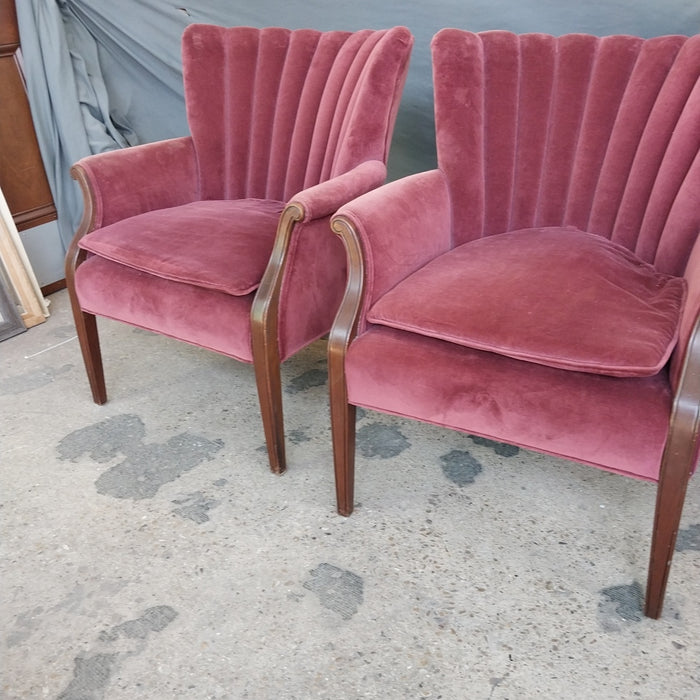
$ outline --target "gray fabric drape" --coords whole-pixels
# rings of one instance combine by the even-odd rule
[[[186,132],[180,73],[179,38],[188,18],[171,17],[171,23],[164,22],[156,2],[133,2],[125,15],[123,3],[60,0],[22,0],[16,3],[24,69],[32,114],[43,159],[58,212],[59,233],[66,249],[78,225],[82,212],[82,199],[78,188],[69,175],[70,165],[83,156]],[[147,119],[137,135],[129,109],[134,84],[152,94],[154,103],[163,107],[150,129]],[[131,23],[140,30],[129,33]]]
[[[83,156],[129,145],[187,134],[181,76],[180,37],[185,26],[193,21],[227,25],[307,27],[350,30],[407,25],[416,37],[411,66],[397,123],[389,164],[391,179],[434,166],[434,144],[429,43],[433,34],[446,25],[478,31],[499,28],[517,32],[536,31],[551,33],[584,32],[595,34],[627,33],[645,36],[700,33],[700,4],[695,0],[558,0],[439,0],[429,3],[407,3],[403,0],[305,0],[256,0],[198,0],[190,5],[169,0],[16,0],[24,68],[37,136],[58,211],[60,237],[67,248],[82,214],[82,201],[77,185],[69,176],[70,165]]]
[[[62,14],[57,4],[32,1],[16,3],[20,33],[23,69],[25,74],[30,105],[40,150],[59,215],[58,223],[62,241],[67,244],[80,219],[82,207],[79,191],[66,176],[70,164],[78,157],[90,153],[88,134],[82,123],[78,88],[74,75]]]

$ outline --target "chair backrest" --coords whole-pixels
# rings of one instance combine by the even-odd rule
[[[198,157],[201,199],[267,198],[285,201],[298,192],[348,170],[365,160],[374,159],[385,162],[414,38],[404,26],[388,30],[349,32],[240,27],[227,28],[193,23],[183,33],[183,74],[188,121]]]
[[[700,226],[700,157],[700,37],[672,36],[644,39],[628,36],[596,37],[579,33],[557,37],[541,34],[518,35],[500,30],[476,34],[451,28],[438,33],[432,41],[438,166],[447,174],[453,203],[455,245],[482,236],[528,227],[569,225],[608,237],[630,249],[663,272],[682,275]]]

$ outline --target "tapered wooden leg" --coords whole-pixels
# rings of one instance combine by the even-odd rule
[[[69,289],[73,312],[74,320],[84,363],[94,402],[100,405],[107,401],[107,397],[96,317],[81,310],[73,289]]]
[[[279,356],[275,351],[254,353],[254,366],[261,413],[270,466],[272,472],[282,474],[286,469],[283,410]]]
[[[328,349],[330,406],[337,507],[339,515],[349,516],[354,510],[354,475],[356,420],[356,407],[348,403],[344,366],[345,358],[345,347],[331,338]]]
[[[689,478],[698,456],[698,442],[700,430],[700,316],[689,339],[683,368],[674,400],[667,441],[662,461],[657,496],[646,596],[645,615],[657,619],[661,614],[668,576],[673,555]]]
[[[332,400],[331,405],[333,449],[337,505],[337,510],[340,515],[349,516],[354,510],[354,470],[356,423],[356,406],[346,403]]]
[[[82,324],[76,323],[83,358],[94,402],[100,405],[107,401],[107,396],[96,317],[90,314],[82,313]]]
[[[75,278],[76,269],[85,258],[85,251],[80,250],[78,243],[83,233],[87,228],[91,215],[86,213],[79,231],[71,242],[66,256],[65,269],[66,284],[69,294],[74,321],[85,367],[94,402],[100,406],[107,401],[107,397],[97,324],[95,315],[84,312],[81,307],[76,291]],[[90,209],[89,204],[86,199],[86,212]]]
[[[645,615],[655,619],[661,616],[667,582],[673,555],[688,483],[696,456],[696,447],[698,436],[698,400],[692,395],[697,395],[700,388],[700,374],[686,372],[684,376],[684,390],[693,389],[685,393],[681,392],[676,398],[665,451],[662,462],[656,502],[656,507],[652,539],[645,606]],[[688,394],[694,397],[687,401]]]
[[[645,615],[656,620],[661,615],[667,582],[679,527],[686,490],[690,474],[690,465],[681,457],[666,464],[658,488],[648,576],[645,606]]]

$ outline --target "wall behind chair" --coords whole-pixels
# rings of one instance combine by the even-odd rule
[[[534,31],[555,34],[582,32],[600,35],[626,33],[647,37],[665,34],[692,34],[700,32],[700,3],[696,0],[456,0],[413,1],[409,0],[238,0],[120,0],[52,0],[20,0],[17,5],[28,73],[33,114],[37,130],[54,192],[65,247],[80,218],[80,200],[67,172],[72,162],[90,153],[187,134],[180,67],[180,36],[185,26],[196,21],[227,25],[311,27],[323,30],[338,29],[384,28],[402,23],[415,34],[414,51],[396,127],[389,164],[390,179],[429,168],[435,165],[431,72],[429,46],[432,35],[446,25],[473,30],[504,29],[520,33]],[[66,75],[65,65],[46,51],[62,42],[63,54],[72,65],[75,76]],[[54,100],[43,95],[54,89]],[[55,33],[64,32],[59,42]],[[71,98],[80,105],[68,104]]]
[[[538,31],[557,35],[570,32],[584,32],[599,35],[626,33],[647,37],[663,34],[691,34],[700,32],[700,3],[696,0],[513,0],[434,0],[430,2],[414,2],[403,0],[304,0],[260,0],[248,3],[232,3],[219,0],[207,0],[190,4],[172,4],[182,20],[258,26],[279,25],[292,28],[345,29],[376,28],[402,24],[410,28],[416,38],[409,74],[397,123],[390,163],[390,178],[434,167],[434,144],[431,75],[429,46],[432,36],[441,28],[450,26],[479,31],[490,29],[505,29],[516,32]],[[130,98],[129,115],[132,127],[152,140],[160,134],[153,122],[153,109],[147,105],[153,98],[146,81],[136,81]]]

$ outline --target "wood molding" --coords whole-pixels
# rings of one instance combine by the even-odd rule
[[[60,279],[47,285],[41,287],[41,291],[42,295],[47,296],[62,290],[66,288],[67,284],[65,278]]]
[[[36,292],[8,225],[4,216],[0,216],[0,257],[22,308],[21,316],[25,327],[29,328],[45,321],[44,308]]]
[[[0,184],[18,230],[22,230],[57,219],[56,209],[41,155],[34,127],[22,68],[20,43],[15,4],[13,0],[0,0]]]

